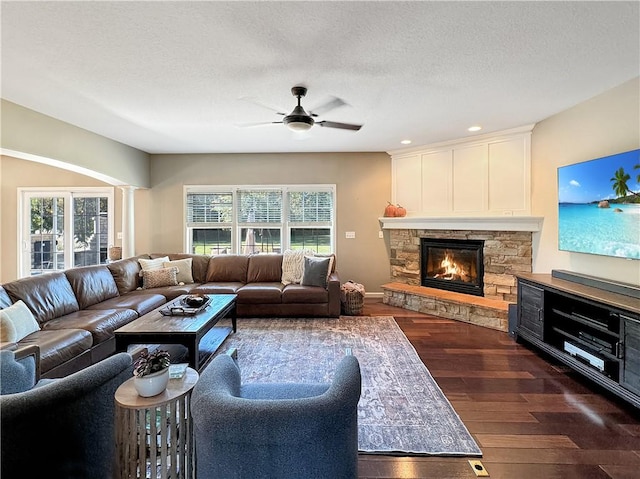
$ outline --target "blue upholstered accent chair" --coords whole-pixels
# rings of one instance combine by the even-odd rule
[[[92,479],[113,478],[115,453],[114,394],[118,386],[132,375],[132,359],[129,354],[120,353],[64,378],[37,380],[38,357],[21,351],[0,350],[0,437],[1,443],[0,476],[4,478]]]
[[[229,355],[220,355],[215,358],[203,372],[193,391],[191,403],[195,434],[197,479],[342,479],[357,478],[358,447],[357,406],[361,391],[361,380],[359,364],[355,356],[345,356],[338,365],[333,382],[329,384],[241,384],[239,367]]]

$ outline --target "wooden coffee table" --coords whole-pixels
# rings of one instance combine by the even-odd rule
[[[232,331],[236,332],[236,301],[237,295],[232,294],[207,295],[211,300],[207,307],[193,316],[166,316],[161,314],[161,310],[181,305],[181,301],[184,296],[179,297],[129,323],[115,331],[116,351],[126,351],[128,346],[134,344],[181,344],[188,348],[189,356],[189,365],[197,371],[201,370],[207,364],[208,360]],[[227,317],[231,317],[232,327],[219,327],[213,328],[220,320]],[[206,335],[206,348],[200,349],[200,341]]]

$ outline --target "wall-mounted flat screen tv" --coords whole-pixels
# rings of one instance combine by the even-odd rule
[[[560,250],[635,259],[640,259],[640,149],[557,168],[558,170],[558,185],[559,217],[558,226]]]

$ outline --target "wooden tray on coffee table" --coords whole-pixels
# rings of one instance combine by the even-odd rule
[[[189,306],[186,302],[186,298],[179,298],[167,304],[164,308],[160,309],[160,313],[164,316],[193,316],[198,314],[206,308],[210,304],[211,300],[210,296],[205,296],[205,301],[201,306],[195,307]]]

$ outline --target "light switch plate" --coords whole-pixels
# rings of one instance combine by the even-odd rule
[[[355,239],[356,235],[354,231],[348,231],[346,232],[345,233],[345,238],[348,239]]]

